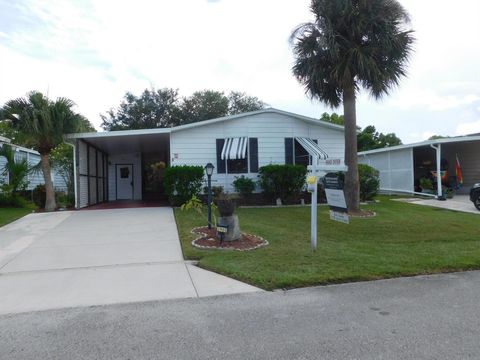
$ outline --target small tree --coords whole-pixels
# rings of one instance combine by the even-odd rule
[[[74,195],[74,184],[73,161],[73,154],[72,147],[64,143],[62,143],[53,150],[51,154],[51,160],[52,166],[60,176],[66,184],[68,196]]]

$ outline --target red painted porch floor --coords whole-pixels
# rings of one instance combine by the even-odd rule
[[[99,210],[114,209],[137,208],[160,207],[170,206],[167,201],[157,200],[143,200],[139,201],[133,200],[119,200],[115,201],[107,202],[91,206],[81,209],[84,210]]]

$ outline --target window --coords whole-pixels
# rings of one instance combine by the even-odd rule
[[[216,168],[218,174],[224,173],[233,174],[239,174],[251,172],[258,172],[258,139],[256,138],[237,137],[237,138],[216,139],[216,150],[217,164]]]
[[[309,154],[300,143],[296,140],[294,142],[294,164],[298,165],[302,165],[306,166],[310,165],[310,156]]]
[[[247,150],[247,156],[243,159],[228,159],[227,162],[227,173],[231,174],[235,174],[248,173],[248,148]]]
[[[302,165],[307,166],[311,164],[312,158],[308,151],[305,148],[296,138],[285,138],[285,164],[291,164]],[[310,140],[317,144],[319,142],[316,140]]]

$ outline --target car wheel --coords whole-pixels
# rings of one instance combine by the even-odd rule
[[[473,202],[475,206],[479,211],[480,209],[480,194],[478,194],[474,200]]]

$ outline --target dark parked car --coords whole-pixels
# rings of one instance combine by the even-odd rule
[[[477,183],[471,188],[470,193],[470,199],[474,204],[477,209],[480,210],[480,183]]]

